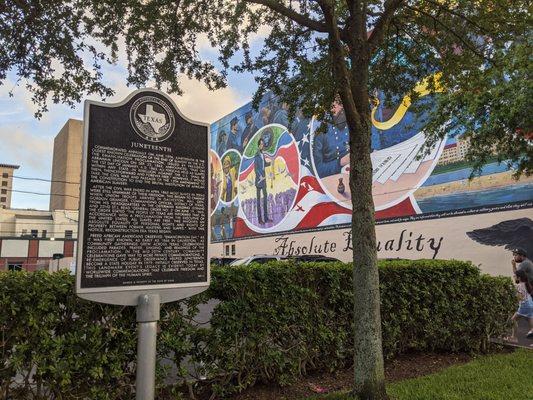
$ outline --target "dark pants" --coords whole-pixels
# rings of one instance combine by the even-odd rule
[[[257,211],[258,221],[264,221],[268,220],[267,201],[267,197],[266,184],[261,187],[262,188],[256,187],[257,193]],[[264,219],[262,219],[261,214],[261,191],[263,195],[263,209]]]

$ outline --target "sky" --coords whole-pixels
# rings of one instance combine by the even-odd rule
[[[19,169],[14,172],[13,190],[42,193],[47,195],[40,195],[16,192],[12,193],[12,208],[49,209],[50,182],[36,180],[21,179],[21,177],[35,178],[50,180],[51,176],[54,138],[69,118],[83,119],[83,103],[78,104],[73,108],[59,104],[49,104],[49,109],[40,120],[34,117],[37,108],[31,101],[31,94],[24,88],[24,82],[18,85],[15,73],[11,73],[0,87],[0,163],[20,165]],[[200,122],[211,123],[250,101],[256,87],[252,74],[229,73],[227,88],[209,92],[203,83],[184,78],[182,87],[185,93],[181,96],[171,95],[181,112],[187,117]],[[126,86],[127,70],[125,51],[121,50],[117,64],[103,68],[104,82],[114,89],[116,95],[105,102],[119,102],[136,88]],[[216,53],[208,47],[207,42],[201,47],[203,56],[213,61],[216,67]],[[261,35],[258,35],[255,43],[259,47]],[[94,96],[85,99],[102,100]],[[8,95],[11,90],[14,96]]]

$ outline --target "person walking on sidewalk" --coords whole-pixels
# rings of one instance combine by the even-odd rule
[[[533,284],[533,262],[528,258],[525,250],[521,248],[517,248],[512,251],[513,254],[512,265],[513,272],[516,276],[517,271],[523,270],[526,273],[528,281]]]
[[[531,295],[533,291],[532,285],[527,276],[525,270],[517,270],[516,274],[517,282],[518,280],[516,287],[519,300],[519,306],[512,318],[513,325],[512,336],[507,338],[508,341],[513,342],[519,341],[516,334],[518,326],[518,319],[523,318],[528,320],[529,328],[527,335],[527,339],[533,339],[533,299]]]

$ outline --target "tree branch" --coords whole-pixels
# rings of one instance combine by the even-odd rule
[[[328,29],[329,43],[329,51],[331,58],[333,76],[335,79],[336,90],[340,96],[344,109],[348,124],[352,130],[356,127],[361,126],[361,121],[358,109],[353,97],[352,84],[346,65],[345,56],[340,32],[338,28],[337,21],[335,14],[334,6],[329,4],[321,4],[321,6]]]
[[[304,15],[300,14],[292,9],[285,6],[281,3],[275,0],[243,0],[247,3],[251,3],[255,4],[262,5],[290,19],[299,24],[315,31],[320,32],[327,33],[328,31],[325,23],[315,20]]]
[[[490,33],[485,28],[475,22],[475,21],[468,17],[462,14],[450,9],[439,2],[437,1],[425,0],[427,1],[445,12],[462,19],[464,20],[484,33]]]
[[[384,9],[383,13],[376,23],[373,30],[368,39],[369,47],[372,52],[376,47],[380,45],[383,39],[385,30],[393,16],[395,11],[401,6],[404,0],[386,0],[384,4]]]
[[[469,43],[463,37],[453,30],[453,29],[431,14],[425,11],[418,8],[412,6],[406,5],[407,8],[411,10],[422,14],[430,18],[437,24],[441,26],[452,35],[456,38],[464,45],[466,49],[470,51],[478,57],[492,64],[495,62],[487,57]]]
[[[349,21],[351,23],[347,24],[348,30],[348,34],[351,40],[367,40],[366,26],[366,22],[367,14],[366,10],[367,6],[366,2],[362,2],[359,0],[352,0],[347,2],[347,6],[349,11],[350,16]]]

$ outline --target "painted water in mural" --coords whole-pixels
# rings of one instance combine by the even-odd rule
[[[351,195],[349,184],[349,161],[348,130],[343,109],[340,105],[334,105],[332,122],[326,124],[313,118],[305,118],[299,111],[290,122],[287,105],[277,101],[274,95],[266,94],[255,111],[249,103],[211,125],[211,215],[212,237],[214,242],[282,233],[328,229],[346,226],[351,223]],[[397,222],[403,218],[417,219],[447,217],[452,212],[467,214],[495,211],[501,209],[532,207],[533,198],[533,177],[514,180],[512,166],[502,163],[493,162],[485,166],[478,177],[468,181],[472,169],[465,159],[469,145],[468,141],[451,134],[444,140],[438,142],[428,151],[424,152],[426,115],[422,112],[416,113],[409,108],[409,103],[400,100],[400,106],[393,108],[378,106],[372,110],[372,136],[373,196],[378,224]],[[430,101],[428,95],[419,101]]]

